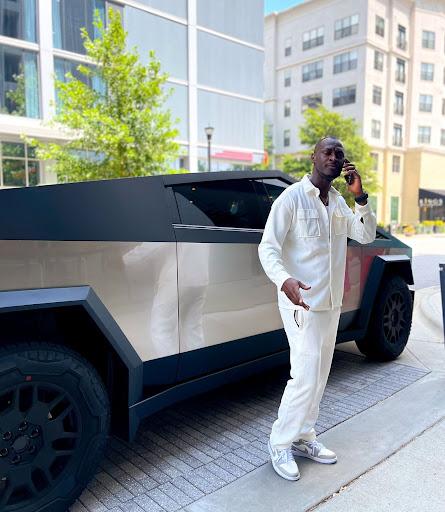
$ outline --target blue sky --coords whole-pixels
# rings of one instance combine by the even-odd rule
[[[274,11],[281,11],[298,4],[302,3],[303,0],[265,0],[265,14],[267,14]]]

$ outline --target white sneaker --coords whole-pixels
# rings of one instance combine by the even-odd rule
[[[298,466],[293,457],[291,447],[284,449],[274,449],[271,445],[269,439],[268,446],[269,451],[271,458],[272,464],[274,469],[278,475],[287,480],[295,481],[299,479],[300,477]]]
[[[320,463],[327,464],[332,464],[337,462],[337,458],[336,454],[332,451],[326,448],[321,442],[317,440],[311,441],[307,441],[300,439],[293,443],[292,446],[293,453],[297,455],[309,458]]]

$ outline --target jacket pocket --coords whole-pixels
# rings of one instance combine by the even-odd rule
[[[296,226],[295,233],[297,237],[319,237],[320,235],[319,215],[317,210],[313,209],[297,209],[296,222]]]
[[[347,218],[346,216],[341,209],[337,208],[334,212],[332,220],[333,224],[334,232],[337,235],[343,235],[347,234]]]

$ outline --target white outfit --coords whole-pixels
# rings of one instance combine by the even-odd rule
[[[376,219],[368,203],[363,206],[356,204],[354,214],[338,191],[331,187],[329,191],[329,213],[319,198],[319,189],[313,185],[306,174],[302,180],[288,187],[273,203],[259,248],[259,256],[264,269],[269,278],[276,284],[278,292],[278,304],[280,308],[298,309],[281,290],[282,285],[290,276],[311,286],[311,290],[301,290],[304,302],[310,305],[312,311],[319,311],[341,306],[343,297],[347,244],[347,237],[362,243],[369,243],[375,240],[376,226]]]
[[[315,439],[315,425],[319,411],[319,404],[323,394],[331,366],[343,296],[347,245],[347,236],[361,243],[370,243],[375,239],[376,221],[369,204],[362,206],[355,204],[355,215],[337,190],[331,187],[329,191],[329,208],[325,207],[319,198],[319,189],[306,177],[289,187],[274,201],[259,248],[260,260],[267,275],[277,285],[279,309],[290,347],[291,378],[286,386],[278,412],[278,418],[273,425],[270,441],[273,448],[284,449],[300,438],[310,441]],[[310,286],[310,290],[300,290],[304,302],[310,306],[309,311],[293,304],[281,290],[282,285],[290,276]]]

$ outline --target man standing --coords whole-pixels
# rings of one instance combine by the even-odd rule
[[[300,474],[292,452],[322,463],[334,463],[338,460],[335,454],[316,439],[315,426],[319,411],[319,407],[331,366],[343,296],[347,245],[347,236],[361,243],[371,243],[376,237],[376,219],[367,201],[367,195],[363,192],[361,179],[353,164],[345,160],[344,149],[340,141],[333,137],[325,137],[318,142],[311,157],[313,165],[312,173],[290,186],[277,198],[272,206],[259,247],[259,256],[266,274],[277,285],[279,309],[290,347],[290,378],[284,391],[278,413],[278,418],[273,424],[269,442],[269,450],[275,471],[282,477],[289,480],[299,480]],[[343,168],[349,191],[355,195],[355,215],[338,192],[330,183],[341,174]]]

